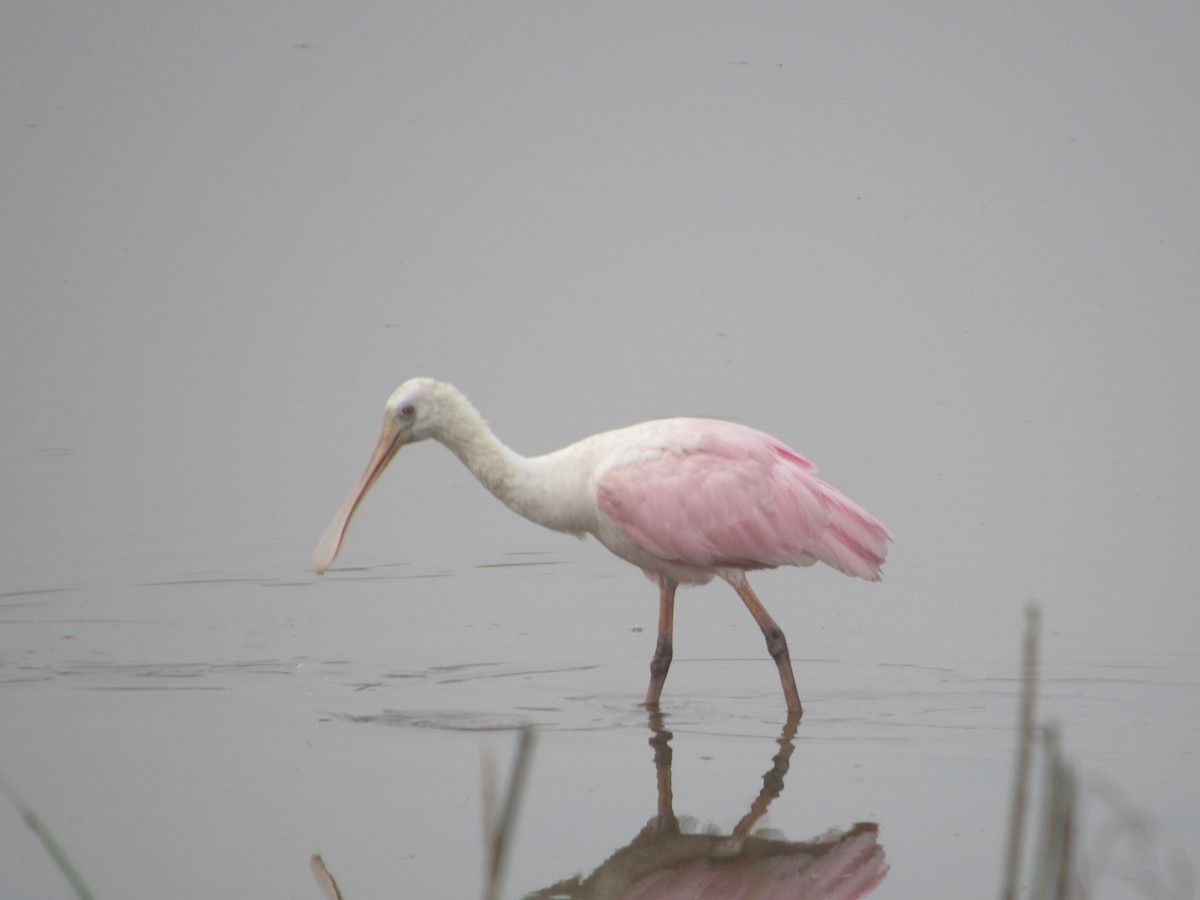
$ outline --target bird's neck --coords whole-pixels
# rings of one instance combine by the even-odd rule
[[[508,447],[498,439],[479,414],[472,410],[472,418],[460,417],[438,435],[437,439],[453,452],[481,483],[498,498],[508,504],[516,476],[526,459]]]
[[[453,401],[455,409],[434,437],[453,452],[481,483],[495,496],[518,514],[549,527],[556,527],[545,515],[548,504],[541,488],[541,480],[534,476],[537,463],[506,446],[492,431],[482,416],[460,393]]]
[[[563,453],[528,458],[507,447],[492,431],[485,420],[465,397],[458,395],[455,401],[456,410],[434,437],[451,450],[480,482],[511,510],[547,528],[579,534],[589,529],[589,524],[581,518],[586,515],[586,505],[578,502],[583,495],[580,485],[575,484],[576,479],[564,479],[554,471],[553,458]]]

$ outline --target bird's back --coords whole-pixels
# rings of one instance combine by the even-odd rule
[[[621,452],[613,452],[610,465],[596,475],[596,501],[601,513],[643,552],[661,561],[710,573],[719,568],[755,569],[824,562],[850,575],[878,581],[890,537],[886,528],[855,502],[815,476],[816,466],[768,434],[733,423],[702,419],[670,419],[612,432],[610,440],[622,436]]]

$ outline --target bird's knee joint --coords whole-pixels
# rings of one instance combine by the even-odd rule
[[[659,641],[656,647],[655,653],[651,661],[650,666],[652,674],[664,674],[668,671],[673,655],[673,647],[671,642],[667,641]]]
[[[763,630],[769,654],[776,660],[788,657],[788,649],[785,635],[781,629],[777,626],[773,626]]]

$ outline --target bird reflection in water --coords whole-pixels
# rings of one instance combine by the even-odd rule
[[[738,898],[786,898],[790,900],[850,900],[867,895],[882,881],[888,870],[875,823],[859,823],[844,831],[830,831],[808,842],[791,842],[776,833],[751,833],[774,799],[781,794],[793,750],[799,717],[791,717],[783,730],[771,768],[763,777],[763,788],[729,835],[688,833],[673,811],[671,732],[664,728],[661,714],[654,712],[650,716],[657,782],[657,813],[630,843],[614,853],[587,877],[577,876],[526,896],[531,900],[660,900],[667,898],[696,898],[700,900],[732,900]]]

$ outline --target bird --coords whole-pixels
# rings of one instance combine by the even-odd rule
[[[322,576],[337,557],[353,515],[376,480],[403,446],[431,438],[448,448],[493,495],[518,514],[542,526],[582,538],[590,535],[612,553],[639,568],[659,589],[658,630],[644,706],[656,711],[672,659],[675,594],[680,585],[702,585],[719,577],[734,589],[763,633],[768,652],[776,664],[789,716],[799,718],[803,711],[784,634],[749,584],[746,572],[822,562],[850,576],[878,582],[892,536],[882,523],[844,494],[816,477],[814,464],[771,435],[727,420],[683,417],[658,419],[593,435],[541,456],[522,456],[502,442],[463,393],[450,384],[425,376],[406,380],[388,397],[380,436],[364,472],[313,551],[312,566]]]

